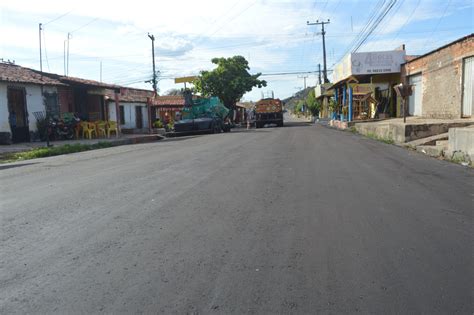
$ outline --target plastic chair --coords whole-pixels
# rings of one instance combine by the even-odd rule
[[[87,135],[88,140],[89,139],[92,139],[92,134],[93,134],[97,137],[96,129],[94,124],[89,122],[81,122],[82,133],[82,137],[85,139]]]
[[[97,121],[96,123],[95,121],[96,131],[96,135],[99,137],[103,135],[103,137],[106,137],[107,134],[106,129],[107,129],[106,127],[107,123],[104,121]]]
[[[107,125],[107,137],[110,138],[110,134],[112,130],[113,133],[114,131],[117,138],[118,136],[118,129],[117,122],[113,121],[109,121]]]

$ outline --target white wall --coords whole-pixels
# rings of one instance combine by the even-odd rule
[[[0,132],[11,132],[10,125],[9,126],[8,115],[9,115],[8,110],[7,89],[7,85],[4,83],[0,83]]]
[[[136,128],[136,111],[135,107],[140,106],[142,111],[143,121],[143,127],[144,129],[148,128],[148,111],[145,103],[132,103],[120,102],[119,105],[124,107],[124,112],[125,124],[120,126],[121,128],[132,129]],[[112,120],[117,121],[116,110],[114,101],[109,101],[109,119]]]
[[[41,86],[37,85],[29,84],[12,83],[0,82],[0,132],[11,132],[10,126],[8,120],[8,107],[7,86],[11,85],[19,87],[24,87],[26,92],[26,103],[28,115],[29,127],[29,131],[36,131],[36,119],[33,113],[43,111],[43,113],[45,109],[43,99],[41,91]],[[56,87],[44,87],[45,91],[53,92],[57,92]]]

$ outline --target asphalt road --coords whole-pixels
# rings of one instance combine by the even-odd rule
[[[0,313],[69,313],[312,314],[370,313],[375,314],[473,314],[473,212],[474,172],[470,169],[348,133],[312,125],[291,123],[282,129],[272,128],[168,140],[155,143],[117,147],[0,166]]]

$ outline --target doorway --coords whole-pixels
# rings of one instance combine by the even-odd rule
[[[472,117],[474,110],[474,99],[473,95],[474,91],[474,57],[470,57],[463,60],[463,87],[462,96],[463,94],[462,101],[462,117]]]
[[[421,116],[422,114],[422,97],[423,91],[422,78],[422,74],[417,74],[419,75],[414,75],[409,77],[409,84],[414,86],[413,87],[413,91],[412,95],[409,96],[409,99],[408,114],[414,116]]]
[[[136,106],[135,108],[136,114],[135,112],[136,122],[136,128],[138,129],[142,129],[143,127],[143,120],[142,107],[140,106]]]
[[[28,114],[26,104],[26,93],[24,88],[20,87],[8,87],[7,90],[8,107],[9,115],[9,121],[12,134],[12,141],[16,143],[21,142],[28,142],[30,139],[28,121]]]

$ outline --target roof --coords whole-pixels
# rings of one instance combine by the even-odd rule
[[[153,105],[158,106],[164,106],[168,105],[179,106],[184,106],[185,104],[185,100],[183,96],[175,95],[171,96],[158,96],[154,99],[153,104]]]
[[[447,44],[438,48],[427,53],[416,57],[406,62],[405,64],[407,64],[415,60],[417,60],[425,57],[429,55],[444,49],[448,47],[458,43],[466,40],[473,39],[474,37],[474,33],[472,33],[470,34],[465,36]]]
[[[97,87],[103,88],[116,89],[120,88],[120,86],[112,84],[105,83],[93,80],[67,76],[63,76],[56,74],[52,74],[48,73],[44,75],[47,75],[56,78],[63,82],[74,85],[74,84],[79,85],[83,85]]]
[[[149,90],[130,88],[126,87],[122,87],[120,90],[120,98],[119,96],[120,101],[125,102],[147,103],[148,99],[149,98],[153,97],[154,93],[153,91]]]
[[[51,77],[45,73],[43,74],[39,71],[17,65],[5,63],[0,63],[0,81],[9,82],[24,83],[28,83],[42,85],[47,85],[62,86],[66,85],[59,80]]]

